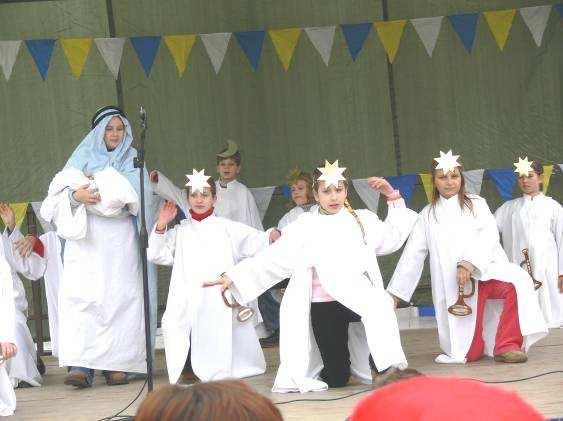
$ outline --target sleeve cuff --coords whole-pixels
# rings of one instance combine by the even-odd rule
[[[397,198],[399,199],[390,200],[392,201],[388,200],[387,203],[389,208],[406,208],[406,204],[405,200],[401,197]]]
[[[35,242],[33,248],[33,252],[34,252],[42,258],[46,257],[44,255],[45,252],[44,245],[40,239],[38,237],[34,236],[33,237],[35,238]]]

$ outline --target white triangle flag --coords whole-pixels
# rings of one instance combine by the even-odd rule
[[[435,47],[440,30],[443,18],[443,16],[436,17],[420,18],[410,20],[414,28],[422,42],[429,56],[432,57],[433,51]]]
[[[263,221],[265,215],[268,208],[274,191],[276,187],[274,186],[270,186],[266,187],[252,188],[249,189],[254,197],[259,213],[261,221]]]
[[[485,169],[477,169],[473,170],[463,171],[463,175],[465,180],[466,192],[473,194],[480,195],[482,184],[483,177]]]
[[[526,25],[530,31],[537,46],[541,46],[543,35],[546,28],[552,5],[546,5],[542,6],[527,7],[519,9],[521,15]]]
[[[311,42],[315,48],[320,54],[322,59],[326,66],[328,66],[330,60],[334,38],[336,26],[327,26],[325,27],[312,27],[304,29],[308,36]]]
[[[380,196],[379,192],[372,189],[369,185],[366,179],[353,179],[352,182],[356,191],[367,207],[370,210],[376,214],[378,210],[378,204]]]
[[[100,53],[106,64],[112,73],[115,79],[117,80],[125,41],[125,38],[95,38],[95,42]]]
[[[42,202],[38,201],[39,202],[31,202],[31,204],[32,208],[35,213],[36,217],[40,224],[42,228],[44,233],[50,232],[51,231],[55,231],[55,230],[52,224],[48,222],[41,217],[40,210]]]
[[[561,172],[563,172],[563,164],[558,164],[558,165],[560,168]]]
[[[210,34],[199,34],[202,41],[210,59],[217,75],[219,72],[226,53],[231,36],[231,33],[214,33]]]
[[[7,81],[10,78],[17,55],[22,41],[18,40],[19,41],[0,41],[0,64],[2,67],[4,75]]]

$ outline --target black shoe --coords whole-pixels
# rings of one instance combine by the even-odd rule
[[[260,339],[259,340],[260,343],[262,348],[270,348],[279,346],[279,331],[275,331],[273,334],[268,337]]]
[[[41,376],[45,375],[46,371],[46,367],[42,359],[38,355],[37,360],[37,368]]]

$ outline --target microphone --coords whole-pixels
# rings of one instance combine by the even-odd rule
[[[146,128],[147,126],[147,116],[146,111],[142,105],[141,105],[139,110],[139,114],[142,128]]]

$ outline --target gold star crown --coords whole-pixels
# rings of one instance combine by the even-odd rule
[[[296,167],[296,168],[290,171],[286,177],[287,183],[290,185],[295,184],[299,177],[301,176],[302,172],[299,168]]]

